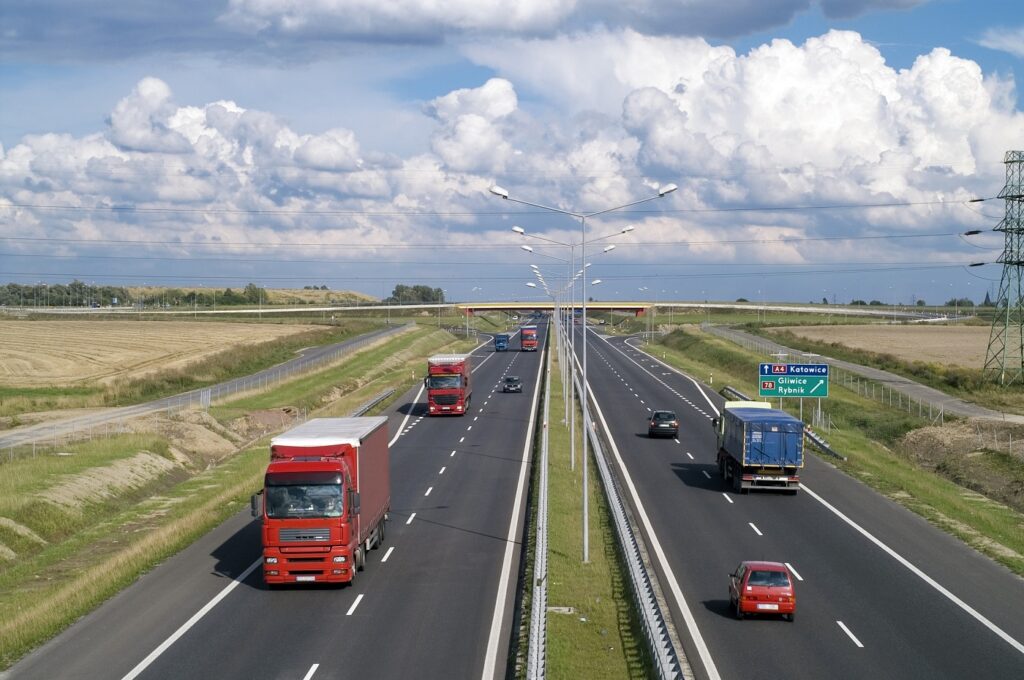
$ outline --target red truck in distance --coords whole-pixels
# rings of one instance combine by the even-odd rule
[[[436,355],[428,358],[428,373],[424,381],[426,387],[428,403],[428,414],[433,415],[441,415],[445,414],[464,415],[470,408],[472,390],[471,381],[471,363],[469,354],[451,354],[449,355]]]
[[[523,326],[521,329],[521,345],[522,351],[536,351],[538,347],[537,326]]]
[[[390,490],[387,417],[374,417],[313,419],[271,439],[271,461],[265,473],[264,489],[251,498],[252,514],[262,520],[263,581],[269,585],[310,582],[351,583],[364,566],[367,552],[383,543],[387,517],[390,507]]]

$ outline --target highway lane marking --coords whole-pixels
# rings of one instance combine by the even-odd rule
[[[451,452],[450,457],[453,457],[455,454],[457,450],[455,449],[454,448]]]
[[[674,438],[673,441],[678,444],[682,444],[681,443],[678,439],[679,438]],[[687,455],[689,455],[689,452],[687,452]],[[692,459],[692,456],[691,457]]]
[[[631,496],[638,515],[650,540],[652,549],[665,575],[670,590],[682,615],[699,657],[705,669],[708,680],[720,680],[720,676],[706,643],[702,636],[692,613],[655,532],[627,468],[613,438],[608,438],[611,448],[624,480],[625,485]],[[594,402],[596,412],[605,432],[611,432],[593,390],[588,385],[586,388]],[[492,680],[489,676],[483,680]]]
[[[758,536],[763,536],[763,533],[758,529],[754,523],[750,522],[748,524]]]
[[[702,474],[708,479],[712,478],[711,477],[709,473],[707,471],[703,470],[702,469]]]
[[[429,496],[433,489],[433,487],[432,486],[428,488],[424,495],[427,496]]]
[[[388,548],[388,549],[384,555],[381,559],[381,563],[387,562],[392,553],[395,549],[395,547],[393,546]]]
[[[460,444],[464,442],[465,437],[464,436],[460,438],[459,442]]]
[[[467,427],[467,431],[470,431],[471,430],[473,426],[471,425]]]
[[[630,357],[622,350],[610,342],[609,338],[601,338],[611,347],[638,366],[642,370],[650,375],[657,381],[681,398],[688,404],[693,407],[703,415],[712,418],[708,414],[695,404],[680,395],[676,391],[638,362]],[[695,379],[672,366],[654,357],[650,357],[664,368],[668,368],[671,372],[675,373],[692,382],[711,409],[715,412],[715,416],[720,415],[720,413],[706,393],[700,383]],[[629,338],[624,343],[629,347],[634,347],[628,343]]]
[[[864,646],[859,640],[842,621],[835,621],[838,625],[847,635],[854,643],[858,648],[864,648]]]
[[[417,513],[413,511],[413,514],[412,512],[407,520],[406,525],[407,525],[411,524],[413,520]]]
[[[473,420],[474,420],[475,423],[478,420],[479,416],[475,416]]]
[[[443,475],[446,469],[446,467],[444,466],[440,469],[439,474],[442,475]]]
[[[804,580],[801,575],[797,572],[791,564],[785,561],[786,566],[795,577],[800,581]]]
[[[122,680],[133,680],[137,677],[211,610],[235,588],[247,578],[262,562],[262,557],[252,564],[197,612],[183,624],[179,628],[122,678]]]
[[[345,616],[351,616],[354,612],[360,603],[364,596],[364,594],[359,594],[355,599],[355,600],[347,612]]]
[[[450,457],[454,457],[454,456],[456,452],[454,449],[450,454]]]
[[[411,408],[409,413],[407,413],[400,426],[397,433],[389,443],[389,448],[394,445],[398,438],[405,432],[406,424],[411,416],[412,411]],[[414,405],[418,403],[425,386],[421,384],[419,391],[413,401]]]
[[[686,455],[692,460],[694,460],[694,456],[688,451],[687,450]]]
[[[731,504],[735,503],[734,502],[728,495],[727,493],[723,492],[722,493],[723,497]]]
[[[482,406],[478,411],[478,413],[482,413],[484,409],[483,408]],[[486,406],[486,401],[485,404]]]
[[[1024,654],[1024,644],[1015,639],[917,567],[870,533],[801,482],[801,488],[812,497],[850,526],[936,590],[1022,654]]]
[[[317,670],[320,664],[316,663],[311,666],[311,667],[307,673],[302,680],[311,680],[311,679]]]

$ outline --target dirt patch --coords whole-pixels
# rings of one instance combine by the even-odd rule
[[[285,429],[294,423],[299,415],[295,408],[288,407],[284,408],[261,410],[248,413],[244,416],[233,419],[229,424],[230,429],[236,437],[248,441]]]
[[[164,457],[145,450],[132,456],[105,466],[97,467],[72,475],[68,475],[59,483],[37,494],[41,499],[62,507],[80,508],[86,504],[115,497],[119,494],[139,488],[178,468],[178,464]]]
[[[950,422],[944,425],[920,428],[906,434],[897,444],[896,451],[917,463],[984,497],[1007,505],[1024,513],[1024,426],[978,419]]]
[[[836,343],[852,348],[879,353],[887,353],[907,362],[919,361],[980,369],[984,365],[990,331],[988,327],[978,326],[873,325],[837,325],[825,326],[778,327],[800,337],[828,343]]]
[[[131,432],[144,433],[155,433],[167,439],[169,443],[169,450],[176,463],[185,467],[196,467],[202,469],[231,455],[237,450],[237,445],[242,442],[242,437],[221,425],[208,413],[196,411],[185,411],[170,418],[157,416],[142,418],[130,421],[128,428]]]
[[[0,382],[9,386],[65,386],[93,382],[107,383],[119,378],[134,378],[150,373],[178,368],[230,348],[252,345],[307,331],[315,327],[296,324],[256,324],[217,322],[159,321],[104,321],[58,320],[31,321],[0,318],[0,346],[5,347],[0,362]]]

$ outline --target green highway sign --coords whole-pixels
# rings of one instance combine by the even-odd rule
[[[829,382],[827,375],[808,376],[794,375],[759,375],[759,397],[801,397],[815,398],[828,397]]]

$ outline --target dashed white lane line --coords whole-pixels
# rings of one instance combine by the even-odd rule
[[[748,523],[748,524],[758,536],[763,536],[762,532],[757,528],[755,524],[751,522],[752,523]]]
[[[354,612],[365,595],[362,594],[358,595],[346,614],[346,616],[351,616]]]
[[[381,560],[381,563],[387,562],[387,561],[394,550],[396,548],[393,546],[388,548],[388,549],[384,555]]]
[[[479,416],[474,416],[474,422],[476,422],[478,420]]]
[[[453,457],[455,454],[457,450],[453,449],[451,452],[450,456]]]
[[[412,512],[407,520],[406,525],[407,525],[411,524],[413,520],[417,513],[413,511],[413,514]]]
[[[686,455],[692,460],[694,460],[694,456],[688,451],[687,450]]]
[[[479,411],[477,412],[482,413],[484,409],[483,408],[482,406],[481,408],[477,410]]]
[[[303,678],[303,680],[311,680],[318,668],[320,664],[316,663],[311,666],[311,667]]]
[[[465,437],[464,436],[460,438],[459,442],[460,444],[464,442]]]
[[[446,469],[446,467],[444,466],[440,469],[439,474],[439,475],[443,475]]]
[[[707,479],[711,479],[711,475],[706,471],[702,470],[702,472]]]
[[[682,443],[677,439],[679,438],[675,438],[674,441],[674,442],[678,444]],[[689,452],[687,452],[688,454],[689,456]],[[692,459],[692,456],[691,457]]]
[[[722,494],[725,499],[731,504],[735,503],[734,502],[724,491]]]
[[[785,561],[786,566],[795,577],[800,581],[804,580],[801,575],[797,572],[791,564]]]
[[[467,431],[470,431],[471,430],[473,426],[471,425],[467,427]]]
[[[864,648],[864,646],[859,640],[842,621],[837,621],[838,626],[842,629],[858,648]]]
[[[454,457],[454,456],[456,452],[454,449],[450,454],[450,457]]]
[[[429,496],[433,489],[433,487],[429,487],[425,493],[424,495],[427,496]]]

